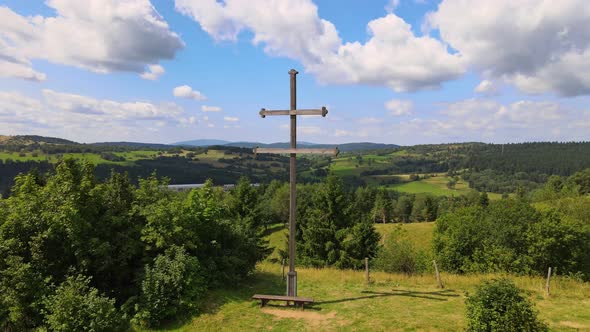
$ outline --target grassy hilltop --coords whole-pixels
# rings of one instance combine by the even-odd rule
[[[249,299],[254,293],[271,294],[282,294],[286,285],[281,279],[281,266],[267,261],[259,264],[255,273],[246,285],[233,289],[214,290],[208,297],[207,306],[201,315],[167,327],[170,331],[222,331],[261,330],[278,331],[402,331],[457,331],[465,328],[465,306],[466,292],[472,292],[482,280],[502,276],[498,275],[455,275],[443,273],[444,290],[437,288],[435,276],[430,274],[412,276],[379,272],[371,272],[372,285],[366,285],[364,271],[340,270],[329,268],[321,269],[297,268],[299,295],[313,297],[316,303],[303,311],[271,304],[261,310],[258,303]],[[548,298],[544,293],[545,280],[540,277],[528,277],[510,276],[517,286],[526,290],[530,299],[534,301],[542,319],[548,323],[550,330],[563,331],[590,330],[590,284],[573,281],[564,277],[556,277],[552,283],[552,294]],[[427,248],[431,243],[434,223],[415,223],[402,225],[418,247]],[[286,232],[283,228],[271,233],[269,237],[272,246],[283,246]],[[386,237],[396,224],[376,225],[380,233]]]

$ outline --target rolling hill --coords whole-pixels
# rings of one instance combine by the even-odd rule
[[[229,142],[221,140],[214,140],[202,139],[200,140],[186,141],[173,143],[173,145],[194,146],[228,146],[246,148],[262,147],[269,148],[286,148],[290,147],[290,143],[288,142],[264,143],[258,142],[249,142],[245,141],[241,142]],[[308,142],[298,142],[297,145],[301,148],[329,148],[338,147],[341,152],[349,152],[366,150],[391,149],[400,147],[399,145],[367,142],[359,142],[339,144],[320,144]]]

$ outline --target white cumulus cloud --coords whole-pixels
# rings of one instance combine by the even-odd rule
[[[469,65],[515,85],[522,91],[529,93],[555,92],[567,96],[590,94],[590,78],[587,74],[590,70],[590,2],[586,0],[541,1],[533,0],[481,0],[476,3],[469,0],[443,0],[436,11],[428,15],[427,25],[440,31],[441,38],[448,42]]]
[[[121,120],[150,120],[159,119],[176,118],[183,114],[184,110],[179,106],[173,103],[166,103],[158,105],[148,102],[139,101],[133,102],[121,102],[104,99],[97,99],[90,97],[74,94],[58,92],[48,89],[44,89],[43,94],[47,105],[63,111],[85,115],[95,115],[99,116],[105,120],[110,120],[114,119]]]
[[[222,108],[218,106],[216,106],[202,105],[201,110],[204,112],[218,112],[222,111]]]
[[[485,79],[480,82],[474,89],[475,92],[481,94],[490,96],[495,95],[498,93],[497,85],[493,82],[490,80]]]
[[[168,25],[157,12],[149,0],[89,0],[85,1],[71,0],[47,0],[46,5],[55,11],[55,16],[23,16],[4,6],[0,6],[0,75],[35,80],[45,80],[45,75],[34,70],[30,60],[40,59],[55,63],[78,67],[101,73],[124,71],[144,73],[148,66],[147,78],[158,74],[157,62],[164,59],[172,59],[177,51],[185,46],[179,36],[170,30]]]
[[[173,94],[175,97],[193,99],[198,101],[202,101],[207,99],[205,95],[203,95],[200,91],[194,90],[189,86],[187,85],[183,85],[181,86],[175,87],[173,90]]]
[[[583,140],[587,135],[588,127],[582,124],[590,122],[590,109],[584,109],[568,107],[558,102],[550,101],[542,101],[522,100],[510,103],[501,103],[497,101],[486,99],[473,98],[445,104],[439,112],[439,116],[435,118],[416,118],[392,125],[390,133],[395,136],[395,140],[403,144],[408,142],[419,143],[481,141],[506,142],[543,141],[551,140],[556,141]]]
[[[224,116],[224,120],[228,122],[238,122],[239,120],[239,118],[238,117]]]
[[[394,99],[390,100],[385,103],[385,108],[390,111],[390,114],[395,116],[399,116],[410,115],[413,113],[413,105],[412,101],[408,100],[403,100]]]
[[[141,78],[149,80],[155,80],[165,73],[165,69],[160,65],[149,65],[147,71],[146,71],[140,75]]]
[[[439,87],[442,82],[459,77],[465,70],[460,58],[448,52],[445,44],[434,38],[424,35],[419,37],[413,33],[409,24],[399,17],[392,13],[369,22],[367,27],[370,38],[365,42],[342,42],[334,24],[319,17],[317,6],[310,0],[291,0],[277,1],[255,0],[228,0],[221,2],[213,0],[175,0],[176,9],[199,23],[202,29],[217,40],[237,40],[241,31],[250,31],[253,36],[252,42],[256,45],[263,45],[265,51],[268,55],[287,57],[301,62],[307,71],[317,76],[319,80],[326,83],[384,85],[396,91],[411,91],[421,89]]]
[[[177,132],[176,128],[186,128],[199,124],[196,115],[189,114],[179,105],[167,102],[157,104],[147,101],[119,101],[107,99],[100,99],[89,96],[44,89],[39,98],[27,96],[17,92],[0,91],[0,127],[5,129],[6,134],[31,134],[52,136],[68,138],[84,142],[93,141],[116,140],[136,140],[153,141],[155,134],[170,131],[172,127]]]

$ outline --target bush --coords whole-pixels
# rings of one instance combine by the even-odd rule
[[[121,315],[115,306],[115,300],[99,294],[97,289],[89,286],[91,278],[80,275],[73,277],[69,277],[57,288],[56,293],[45,299],[45,320],[50,330],[55,331],[124,331],[127,327]]]
[[[117,162],[121,162],[126,160],[124,157],[120,156],[117,155],[111,152],[102,152],[100,155],[101,158],[108,161]]]
[[[388,235],[383,246],[379,250],[374,264],[377,270],[393,273],[400,273],[411,274],[422,273],[428,271],[430,258],[428,253],[415,247],[413,242],[407,236],[405,231],[398,226]]]
[[[475,294],[468,297],[466,301],[468,328],[469,331],[547,331],[547,326],[537,318],[537,313],[532,303],[524,296],[523,291],[517,288],[512,281],[505,279],[497,279],[489,281],[486,281],[478,287]]]
[[[164,321],[173,318],[179,314],[183,314],[195,309],[200,298],[206,289],[202,271],[196,258],[188,255],[183,247],[171,247],[165,254],[156,256],[152,266],[146,265],[145,270],[145,275],[142,282],[141,291],[134,322],[143,326],[152,327],[159,325]]]
[[[487,206],[474,206],[458,209],[439,218],[436,222],[433,241],[434,250],[438,260],[448,271],[457,272],[506,272],[527,273],[532,272],[532,259],[528,254],[529,244],[527,238],[527,231],[531,226],[538,222],[541,216],[530,204],[521,200],[508,199],[492,202]]]

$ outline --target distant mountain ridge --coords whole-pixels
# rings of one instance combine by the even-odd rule
[[[89,143],[89,145],[100,146],[121,146],[135,148],[169,148],[173,146],[173,145],[158,143],[153,143],[131,142],[121,141],[119,142],[105,142]]]
[[[215,139],[198,139],[196,140],[183,141],[179,142],[173,143],[170,145],[193,146],[206,146],[221,145],[225,145],[231,143],[230,141],[221,140]]]
[[[320,144],[308,142],[298,142],[297,146],[301,148],[329,148],[338,147],[341,152],[345,152],[365,150],[372,150],[388,148],[397,148],[401,146],[393,144],[361,142],[338,144]],[[204,146],[215,146],[213,145],[249,148],[259,147],[272,148],[286,148],[290,147],[290,143],[286,142],[267,143],[255,142],[230,142],[219,140],[196,140],[192,141],[188,141],[173,143],[173,145]]]
[[[22,145],[35,144],[80,145],[84,144],[98,146],[118,146],[144,148],[168,148],[176,146],[194,146],[198,147],[217,146],[222,146],[248,148],[260,147],[275,148],[289,148],[291,143],[285,142],[267,143],[242,141],[234,142],[216,139],[201,139],[177,142],[169,144],[155,143],[129,142],[124,141],[110,142],[80,143],[73,141],[59,138],[34,135],[18,135],[14,136],[0,135],[0,145]],[[338,147],[341,152],[345,152],[367,150],[374,150],[388,148],[396,148],[400,147],[399,145],[391,144],[364,142],[359,142],[339,144],[320,144],[302,141],[297,143],[297,146],[301,148],[329,148]]]

